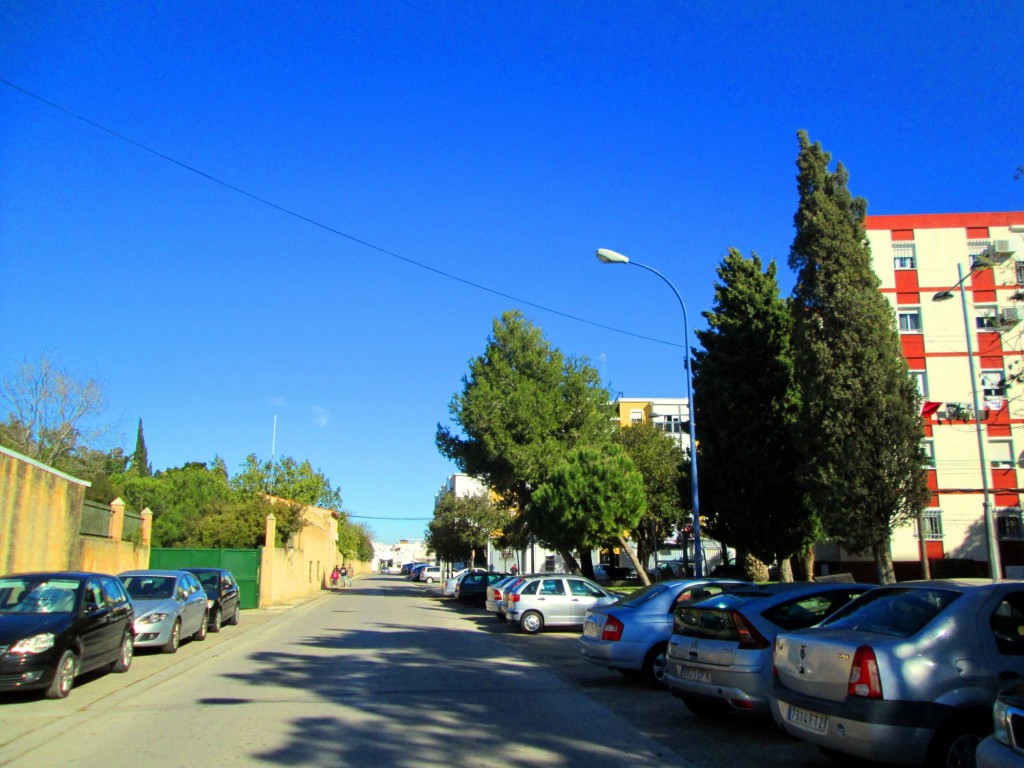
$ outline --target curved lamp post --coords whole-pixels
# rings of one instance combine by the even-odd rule
[[[989,566],[992,580],[997,582],[1001,577],[1001,567],[995,521],[993,520],[990,488],[988,476],[989,470],[985,449],[985,441],[982,430],[980,402],[968,310],[964,284],[965,280],[977,271],[981,271],[992,266],[992,262],[980,257],[968,274],[964,275],[962,265],[958,263],[958,282],[949,289],[934,294],[932,300],[936,302],[946,301],[954,298],[953,290],[958,290],[960,295],[964,322],[971,388],[973,398],[974,416],[982,478],[983,496],[983,506]],[[921,534],[923,539],[924,533],[922,529]]]
[[[695,420],[695,409],[692,396],[691,371],[687,309],[676,287],[662,274],[653,268],[631,260],[623,254],[607,249],[597,249],[596,258],[604,264],[632,264],[655,274],[670,287],[679,302],[683,314],[684,328],[684,348],[687,396],[689,409],[689,435],[691,466],[691,484],[693,516],[694,568],[695,577],[703,578],[703,559],[701,544]],[[657,540],[655,546],[657,550]]]

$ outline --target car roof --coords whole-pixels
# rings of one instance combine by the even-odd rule
[[[119,573],[117,577],[128,576],[152,576],[175,577],[189,573],[187,570],[156,570],[140,569],[126,571]]]
[[[90,577],[101,576],[112,577],[112,574],[96,572],[74,571],[39,571],[35,572],[23,572],[3,574],[0,578],[76,578],[81,579]]]
[[[687,605],[683,609],[716,608],[727,609],[762,600],[768,602],[774,598],[779,599],[793,597],[808,596],[829,591],[858,590],[866,591],[877,587],[877,585],[861,583],[832,582],[828,583],[804,582],[787,582],[756,585],[751,585],[755,588],[741,587],[737,589],[726,591],[718,595],[706,598]]]

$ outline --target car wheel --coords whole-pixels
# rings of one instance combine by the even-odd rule
[[[434,580],[432,577],[428,577],[425,581],[429,584],[432,584]]]
[[[116,673],[126,673],[130,668],[133,660],[134,644],[133,634],[129,631],[124,634],[121,642],[120,651],[117,659],[111,664],[110,671]]]
[[[204,611],[203,617],[198,630],[192,635],[192,638],[197,641],[203,641],[206,639],[209,619],[208,611]]]
[[[215,608],[209,622],[209,631],[215,633],[220,631],[222,624],[222,614],[220,608]]]
[[[726,710],[728,706],[724,701],[718,699],[706,697],[687,695],[685,694],[680,697],[689,711],[695,715],[708,718],[721,716]]]
[[[647,683],[652,686],[659,689],[664,689],[668,687],[665,681],[667,643],[660,643],[649,650],[643,662],[643,675]]]
[[[968,719],[967,722],[956,725],[949,724],[939,728],[929,749],[927,765],[942,768],[959,768],[964,767],[975,768],[975,753],[979,744],[991,731],[991,723]]]
[[[544,620],[542,615],[535,611],[527,611],[520,619],[520,629],[527,634],[536,634],[544,627]]]
[[[78,660],[73,651],[69,649],[62,654],[56,666],[54,677],[45,692],[45,697],[49,699],[62,699],[68,696],[72,688],[77,668]]]
[[[236,602],[231,618],[226,622],[236,627],[239,623],[240,617],[240,605]]]
[[[161,649],[163,653],[173,654],[176,653],[180,645],[181,635],[181,624],[180,620],[176,620],[172,628],[171,634],[168,640]]]

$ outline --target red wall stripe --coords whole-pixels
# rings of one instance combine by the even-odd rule
[[[895,230],[981,227],[1002,227],[1014,225],[1024,225],[1024,211],[1009,211],[1003,212],[954,213],[942,214],[913,214],[866,216],[865,225],[867,230]]]

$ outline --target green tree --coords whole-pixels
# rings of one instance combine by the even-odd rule
[[[273,461],[260,461],[254,453],[246,457],[241,471],[231,479],[231,486],[241,492],[252,494],[266,494],[291,501],[337,511],[341,510],[342,502],[340,491],[332,488],[329,480],[321,470],[314,470],[308,459],[300,463],[293,458],[285,456]]]
[[[870,551],[874,556],[881,584],[894,582],[890,545],[892,530],[914,519],[927,499],[919,395],[902,354],[893,308],[879,290],[879,281],[873,270],[864,225],[867,202],[848,193],[848,174],[841,163],[830,173],[831,156],[801,130],[799,137],[798,175],[799,203],[795,217],[796,233],[788,262],[797,274],[793,303],[795,376],[801,387],[800,429],[805,490],[812,506],[825,525],[826,533],[854,552]]]
[[[607,391],[601,386],[598,374],[586,361],[568,357],[550,345],[539,328],[531,324],[519,311],[509,311],[493,323],[493,331],[483,354],[470,362],[469,374],[463,378],[463,391],[453,397],[448,409],[463,435],[454,434],[449,428],[438,425],[436,441],[440,453],[455,463],[462,471],[484,482],[499,495],[499,504],[519,513],[528,507],[534,489],[544,483],[552,468],[562,463],[570,451],[577,446],[608,443],[613,429]],[[576,569],[578,564],[569,549],[560,551],[569,568]]]
[[[428,548],[435,552],[443,561],[454,562],[467,559],[471,566],[475,564],[477,550],[485,549],[489,539],[509,522],[510,513],[494,504],[486,494],[462,497],[449,493],[440,499],[435,509],[433,518],[428,525],[425,537]]]
[[[737,550],[739,563],[747,553],[766,563],[781,562],[809,547],[819,532],[815,517],[807,508],[799,479],[798,434],[795,428],[799,399],[794,380],[791,344],[792,316],[788,301],[780,297],[775,262],[764,268],[757,254],[748,259],[732,248],[718,268],[713,309],[703,313],[709,327],[696,333],[703,348],[694,352],[694,381],[698,419],[704,427],[700,443],[701,499],[708,533]]]
[[[616,431],[613,438],[615,442],[623,447],[642,477],[646,502],[646,512],[631,532],[631,539],[637,542],[637,556],[641,563],[647,563],[659,542],[672,535],[685,523],[689,513],[683,506],[680,487],[684,472],[684,456],[677,441],[648,422],[643,422],[623,427]]]
[[[601,447],[582,446],[573,450],[565,462],[558,466],[535,492],[527,512],[531,527],[543,545],[561,550],[578,549],[584,556],[585,574],[593,578],[593,570],[589,558],[590,551],[614,540],[626,552],[642,580],[649,583],[645,570],[625,538],[624,532],[635,529],[647,509],[643,478],[621,445],[607,444]]]
[[[138,422],[136,444],[129,467],[129,471],[136,475],[148,477],[152,475],[152,468],[148,459],[148,453],[143,432],[143,425],[141,417]]]

